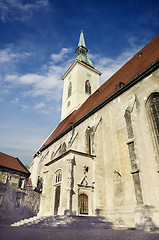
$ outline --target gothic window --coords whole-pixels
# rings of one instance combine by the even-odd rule
[[[68,99],[71,95],[72,93],[72,84],[73,83],[69,82],[68,89]]]
[[[85,83],[85,93],[87,93],[91,94],[91,86],[89,81],[88,79]]]
[[[151,123],[151,128],[152,126],[153,133],[155,140],[158,150],[159,152],[159,93],[155,93],[153,94],[149,97],[149,98],[147,102],[148,112]]]
[[[91,147],[91,128],[89,127],[87,127],[85,134],[85,141],[86,153],[91,154],[92,150],[91,152],[92,145]]]
[[[55,174],[55,183],[58,183],[62,181],[62,170],[60,169],[56,171]]]
[[[61,147],[61,151],[62,153],[66,152],[66,143],[64,142]]]

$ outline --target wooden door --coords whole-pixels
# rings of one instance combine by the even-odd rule
[[[85,194],[80,194],[79,197],[79,202],[80,210],[80,214],[83,214],[88,215],[88,196]]]
[[[58,210],[60,203],[60,186],[57,186],[55,190],[55,200],[54,211],[54,215],[57,215],[58,214]]]

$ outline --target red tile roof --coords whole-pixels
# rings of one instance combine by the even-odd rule
[[[19,172],[28,173],[26,174],[30,175],[29,171],[26,168],[21,162],[19,159],[3,153],[1,151],[0,154],[0,166],[2,166],[2,167],[18,171]]]
[[[159,60],[159,35],[155,38],[141,50],[132,58],[124,65],[110,78],[95,92],[80,106],[80,108],[74,111],[61,122],[59,124],[57,127],[48,138],[44,144],[41,148],[41,149],[44,147],[52,141],[64,131],[71,126],[71,122],[75,122],[82,118],[84,116],[93,109],[95,108],[105,100],[109,97],[113,95],[119,88],[120,84],[124,85],[128,83],[152,65],[157,61]]]

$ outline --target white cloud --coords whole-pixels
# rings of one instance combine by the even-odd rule
[[[25,105],[21,105],[22,109],[25,110],[29,109],[29,106]]]
[[[9,83],[17,87],[26,85],[27,87],[23,87],[23,91],[22,93],[23,97],[29,97],[33,98],[42,97],[48,102],[53,100],[60,101],[62,96],[63,82],[61,78],[69,67],[73,60],[70,58],[71,49],[67,48],[63,48],[58,54],[51,54],[50,58],[52,61],[43,65],[38,73],[28,73],[23,75],[17,74],[9,74],[5,76],[4,80]],[[112,76],[120,67],[124,64],[138,51],[141,46],[134,45],[135,39],[130,39],[131,47],[129,51],[125,51],[121,54],[114,58],[112,58],[97,54],[89,54],[88,57],[92,60],[94,60],[94,64],[95,68],[102,72],[102,75],[100,79],[101,83],[102,83]],[[39,109],[45,106],[43,105],[37,105],[33,108]]]
[[[66,48],[62,48],[60,52],[58,53],[60,54],[53,54],[51,55],[51,59],[55,62],[59,62],[62,61],[66,56],[67,58],[67,54],[71,52],[71,49]]]
[[[5,77],[5,81],[9,82],[13,82],[17,80],[18,79],[18,75],[16,74],[7,74]]]
[[[45,104],[42,102],[34,106],[35,109],[40,109],[45,107]]]
[[[29,96],[33,98],[39,97],[40,96],[44,97],[47,101],[50,101],[54,99],[57,101],[61,100],[63,86],[63,82],[61,78],[70,65],[69,54],[72,50],[65,48],[64,48],[58,53],[60,54],[52,54],[51,56],[52,60],[55,59],[55,62],[52,61],[47,64],[43,65],[40,70],[39,73],[29,73],[22,75],[16,73],[14,74],[9,74],[5,75],[4,80],[7,83],[11,83],[14,87],[18,87],[22,86],[24,90],[23,91],[23,96]],[[25,84],[27,87],[24,89]],[[56,65],[56,64],[58,60],[58,65]]]
[[[12,103],[16,104],[19,103],[19,99],[18,98],[14,98],[16,99],[12,100]]]
[[[48,0],[34,0],[33,2],[29,3],[25,3],[21,0],[0,0],[0,12],[1,20],[4,22],[8,20],[15,19],[21,21],[27,21],[33,14],[36,11],[47,9],[48,9],[49,4]]]
[[[10,48],[4,48],[6,49],[1,49],[0,52],[0,63],[2,63],[9,62],[13,60],[16,61],[14,60],[18,61],[18,60],[26,57],[30,55],[30,53],[26,52],[20,52],[22,53],[15,52]]]
[[[94,64],[95,68],[102,72],[102,74],[100,78],[101,84],[105,82],[108,79],[125,64],[130,58],[134,56],[139,49],[141,49],[142,46],[141,45],[139,46],[135,44],[135,39],[131,38],[133,39],[130,39],[131,44],[130,49],[131,50],[126,50],[122,53],[114,58],[108,58],[104,56],[97,54],[91,54],[88,56],[93,57],[89,59],[94,59]]]
[[[41,82],[45,77],[38,74],[26,74],[24,75],[19,77],[18,81],[22,84],[35,84]]]

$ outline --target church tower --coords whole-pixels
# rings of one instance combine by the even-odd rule
[[[72,112],[80,107],[85,100],[94,92],[98,89],[99,85],[99,77],[101,73],[95,69],[92,62],[87,58],[87,54],[88,50],[86,47],[84,37],[82,29],[81,31],[78,46],[75,52],[76,52],[76,57],[70,67],[61,79],[64,80],[63,96],[62,103],[62,107],[61,120],[62,120],[66,117]]]

